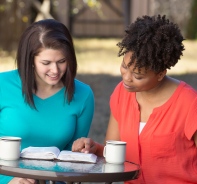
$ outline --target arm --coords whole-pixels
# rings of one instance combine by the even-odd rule
[[[93,141],[92,139],[88,138],[82,138],[75,140],[72,147],[72,151],[90,153],[94,153],[99,156],[103,156],[103,151],[104,145],[98,143]],[[107,132],[105,140],[120,140],[119,133],[118,124],[116,120],[115,119],[111,113],[109,123],[108,125]]]
[[[118,123],[114,117],[112,113],[111,112],[109,122],[106,135],[105,140],[105,141],[108,140],[120,140],[119,130],[118,125]]]
[[[8,184],[22,184],[20,183],[27,184],[36,184],[36,181],[33,179],[31,179],[19,178],[16,177],[12,179]]]
[[[0,183],[2,184],[6,184],[10,182],[8,181],[10,181],[15,177],[11,176],[3,175],[1,173],[0,178]]]
[[[65,149],[67,150],[71,150],[72,145],[75,140],[82,137],[87,137],[89,132],[93,117],[94,111],[94,96],[92,90],[89,90],[89,93],[81,109],[81,110],[80,114],[76,117],[76,126],[74,135],[72,139]]]
[[[10,176],[2,175],[0,175],[0,183],[3,184],[18,184],[22,183],[27,184],[34,184],[37,182],[33,179],[19,178]]]

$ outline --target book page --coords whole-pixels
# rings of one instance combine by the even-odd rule
[[[57,158],[60,152],[60,150],[56,147],[28,147],[24,149],[21,152],[20,157],[24,158],[35,159],[40,159],[49,160]]]
[[[97,157],[95,154],[90,153],[86,154],[86,153],[75,152],[63,150],[64,151],[61,151],[58,157],[59,160],[66,161],[84,162],[96,163]]]

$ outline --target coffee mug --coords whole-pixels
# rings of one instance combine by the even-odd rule
[[[123,172],[124,170],[124,164],[116,164],[106,163],[104,164],[103,164],[102,168],[102,172],[105,173],[110,173],[119,172]]]
[[[12,136],[8,137],[8,136],[6,137],[0,137],[0,159],[5,160],[16,160],[20,158],[21,139],[20,137],[10,137]]]
[[[125,162],[126,146],[126,142],[121,141],[109,140],[107,141],[106,142],[106,146],[105,146],[103,151],[103,155],[105,158],[106,162],[114,164],[123,164]]]
[[[1,160],[0,158],[0,165],[12,167],[18,167],[19,163],[19,161],[17,160]]]

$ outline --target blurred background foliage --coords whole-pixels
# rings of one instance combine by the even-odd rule
[[[197,39],[197,0],[193,0],[190,13],[190,16],[186,30],[187,30],[186,35],[188,39]]]
[[[105,37],[121,37],[122,35],[115,34],[109,32],[123,32],[124,26],[131,22],[130,12],[134,2],[139,0],[64,0],[0,0],[0,50],[11,52],[17,48],[18,40],[21,34],[28,25],[37,20],[47,18],[54,18],[65,23],[72,33],[73,37]],[[176,22],[180,27],[186,39],[197,39],[197,0],[146,0],[147,8],[148,9],[147,14],[153,15],[154,14],[166,14],[168,18]],[[112,30],[105,34],[109,28],[105,26],[111,24]],[[100,32],[98,34],[98,27],[95,28],[95,25],[101,25]],[[94,22],[90,18],[94,15]],[[113,10],[114,14],[110,14],[108,13]],[[118,15],[120,16],[115,20],[114,17]],[[85,28],[88,22],[90,26]],[[105,10],[107,5],[109,9]],[[75,27],[77,23],[79,27]],[[86,32],[92,30],[92,32]]]

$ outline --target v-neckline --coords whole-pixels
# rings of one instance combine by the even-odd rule
[[[65,90],[65,87],[62,87],[62,88],[52,95],[48,97],[43,99],[44,98],[41,98],[35,94],[33,94],[34,98],[35,98],[40,101],[45,102],[43,101],[47,101],[55,97],[59,94],[64,90]]]

